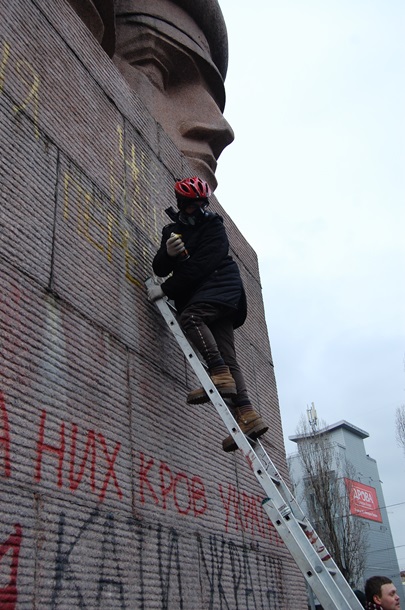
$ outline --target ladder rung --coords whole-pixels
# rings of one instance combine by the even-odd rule
[[[309,527],[308,526],[307,522],[297,519],[297,521],[304,531],[305,530]]]

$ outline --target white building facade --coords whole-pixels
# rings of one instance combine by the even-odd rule
[[[343,464],[348,462],[352,467],[350,480],[346,479],[348,493],[350,497],[350,514],[355,518],[361,518],[366,528],[368,549],[366,558],[363,583],[372,575],[383,575],[388,577],[394,582],[401,597],[401,607],[405,607],[405,603],[398,562],[395,550],[376,461],[367,454],[364,445],[364,439],[370,436],[367,432],[343,420],[320,430],[320,434],[327,436],[328,445],[333,447],[336,458],[333,466],[336,477],[347,477],[347,473],[343,472]],[[307,507],[305,470],[298,452],[288,456],[290,474],[294,487],[294,494],[304,510],[309,513]],[[288,438],[298,444],[309,437],[304,435],[296,435]]]

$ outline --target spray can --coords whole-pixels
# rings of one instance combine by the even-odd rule
[[[186,248],[177,256],[183,261],[184,261],[191,257],[190,256]],[[176,237],[181,239],[182,238],[182,234],[173,233],[172,231],[171,236],[172,237]]]

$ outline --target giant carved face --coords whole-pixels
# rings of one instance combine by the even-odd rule
[[[208,181],[213,189],[216,185],[215,172],[218,158],[223,149],[233,140],[233,131],[223,116],[225,97],[222,76],[212,60],[209,45],[202,31],[191,17],[177,5],[167,0],[150,0],[146,3],[141,0],[123,0],[118,2],[116,16],[116,53],[114,61],[133,90],[142,98],[152,115],[186,157],[194,172]]]

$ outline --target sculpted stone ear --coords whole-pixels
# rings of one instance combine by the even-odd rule
[[[114,0],[67,0],[74,10],[79,16],[110,57],[114,55],[115,41],[115,29],[114,6]]]

